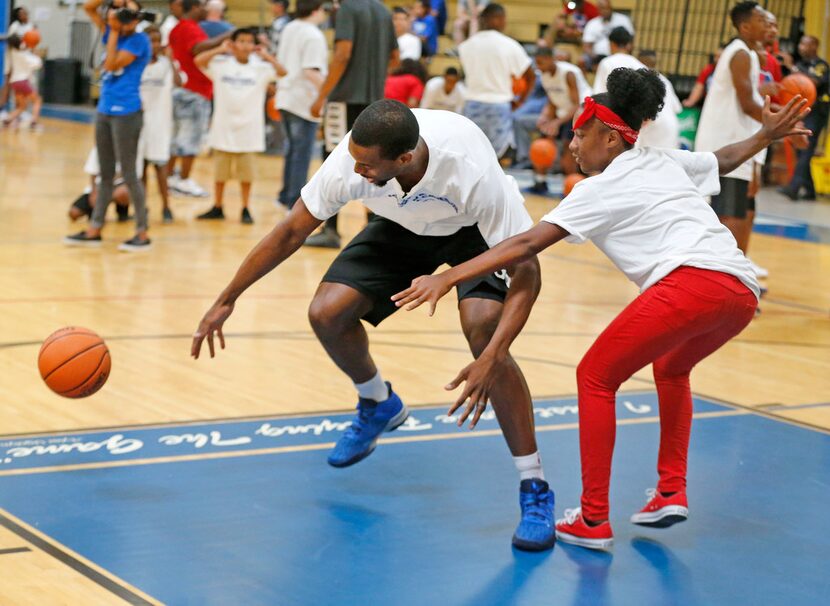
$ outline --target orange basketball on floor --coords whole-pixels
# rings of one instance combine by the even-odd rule
[[[564,179],[563,184],[563,196],[567,196],[573,189],[576,184],[580,181],[586,178],[584,175],[577,173],[572,173],[567,175]]]
[[[512,89],[514,96],[520,96],[526,92],[527,88],[527,82],[522,78],[514,78],[512,81]]]
[[[32,29],[25,33],[22,37],[22,42],[30,49],[37,47],[41,40],[40,34],[38,30]]]
[[[276,96],[266,99],[266,114],[271,121],[277,122],[281,121],[281,115],[280,111],[276,106]]]
[[[531,145],[529,151],[529,158],[534,168],[542,170],[547,170],[552,166],[557,156],[557,149],[555,143],[549,139],[543,137],[535,140]]]
[[[800,73],[794,73],[785,77],[780,83],[780,90],[777,96],[777,100],[781,105],[785,105],[795,96],[799,94],[807,100],[807,107],[812,106],[816,99],[817,94],[815,84],[807,75]]]
[[[110,373],[111,361],[109,351],[103,339],[91,330],[79,327],[65,327],[53,333],[44,342],[38,355],[38,365],[41,376],[49,388],[57,394],[70,398],[81,398],[94,394],[104,385]]]

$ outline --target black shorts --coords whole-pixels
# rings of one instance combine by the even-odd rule
[[[413,279],[422,275],[431,275],[441,264],[458,265],[489,249],[476,225],[462,228],[451,236],[424,236],[415,234],[394,222],[374,215],[365,227],[339,254],[323,277],[322,282],[340,283],[351,287],[372,299],[373,307],[362,319],[376,326],[398,309],[391,300],[391,296],[409,287]],[[504,279],[493,274],[461,283],[456,287],[459,301],[468,298],[481,298],[504,302],[508,288]]]
[[[747,211],[749,206],[748,193],[749,181],[734,178],[724,177],[719,178],[721,190],[719,194],[712,196],[712,208],[719,217],[732,217],[742,219],[746,217]]]

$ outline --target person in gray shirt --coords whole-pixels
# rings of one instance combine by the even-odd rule
[[[329,67],[328,75],[311,110],[312,116],[321,117],[325,106],[324,129],[324,160],[351,128],[358,115],[371,103],[383,98],[385,81],[389,71],[399,64],[399,53],[390,11],[378,0],[342,0],[335,16],[335,37],[333,58]],[[337,228],[337,214],[326,221],[323,230],[309,237],[304,244],[310,246],[340,248],[340,238]]]

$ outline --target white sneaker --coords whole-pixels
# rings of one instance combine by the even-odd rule
[[[201,188],[196,182],[189,178],[180,180],[180,181],[177,187],[178,191],[190,196],[204,198],[209,196],[208,192]]]
[[[178,173],[175,173],[168,176],[167,181],[168,187],[172,189],[176,189],[180,183],[181,179]]]
[[[5,121],[8,117],[9,113],[5,110],[0,110],[0,121]]]
[[[752,260],[747,257],[748,262],[749,261],[751,268],[755,274],[758,279],[764,279],[768,277],[769,273],[767,269],[755,264]]]

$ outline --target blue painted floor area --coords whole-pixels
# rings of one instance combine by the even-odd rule
[[[696,399],[689,474],[690,521],[667,530],[646,529],[628,524],[628,516],[644,504],[644,490],[654,485],[658,429],[654,394],[621,394],[618,404],[618,430],[612,489],[612,519],[617,543],[608,554],[560,544],[551,552],[533,555],[512,550],[509,542],[518,518],[517,475],[491,413],[480,425],[483,437],[452,439],[460,433],[439,408],[416,409],[403,431],[396,432],[366,461],[341,471],[326,466],[327,445],[338,437],[349,417],[334,415],[125,430],[67,436],[0,440],[1,471],[49,466],[54,472],[0,476],[0,507],[166,604],[368,605],[645,604],[815,604],[825,600],[830,587],[827,562],[830,557],[830,436]],[[578,504],[580,471],[574,400],[536,401],[538,435],[548,477],[556,491],[558,514]],[[219,456],[162,463],[158,457]],[[60,472],[60,465],[87,465],[86,469]]]

